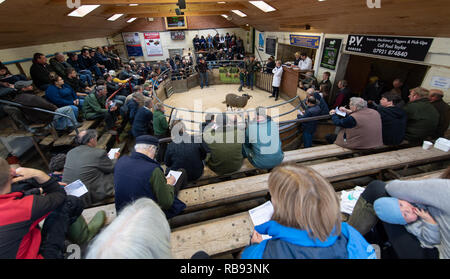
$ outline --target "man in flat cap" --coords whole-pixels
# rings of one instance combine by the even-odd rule
[[[444,137],[445,133],[447,130],[449,126],[450,122],[450,107],[443,99],[444,95],[443,91],[436,89],[431,89],[430,92],[429,96],[430,102],[435,108],[439,113],[439,122],[438,127],[436,133],[436,138],[440,137]]]
[[[180,213],[185,209],[186,205],[177,198],[178,193],[182,186],[186,184],[187,175],[185,171],[181,169],[181,176],[177,179],[173,176],[166,178],[160,165],[155,159],[157,152],[159,140],[152,136],[144,135],[136,138],[135,152],[134,150],[130,156],[123,156],[117,163],[114,170],[115,204],[118,215],[120,210],[128,204],[140,198],[145,197],[151,198],[159,205],[169,219]]]
[[[120,155],[116,152],[115,159],[111,160],[105,150],[97,147],[97,139],[98,135],[96,129],[88,129],[90,130],[81,131],[76,138],[78,145],[67,153],[62,182],[69,184],[80,179],[86,186],[89,192],[80,197],[84,203],[85,207],[89,207],[96,203],[99,203],[114,197],[114,177],[113,173],[115,164]]]

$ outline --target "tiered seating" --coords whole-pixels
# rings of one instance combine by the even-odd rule
[[[392,169],[450,159],[450,154],[436,149],[424,150],[420,147],[415,147],[406,149],[365,156],[318,164],[309,166],[317,171],[331,182],[334,182],[377,173],[383,170]],[[185,213],[191,212],[220,205],[228,204],[240,201],[263,197],[267,194],[268,190],[267,180],[270,174],[264,174],[251,177],[186,189],[180,191],[179,197],[187,206]],[[116,215],[114,204],[103,206],[89,209],[84,211],[83,214],[88,221],[93,217],[98,210],[106,210],[109,223]]]
[[[254,228],[248,212],[241,213],[226,217],[212,220],[173,230],[171,237],[172,253],[174,258],[189,259],[195,253],[202,250],[211,255],[216,255],[224,253],[231,253],[240,250],[248,245]],[[412,177],[414,179],[426,179],[439,177],[444,171],[439,171],[424,175]]]
[[[340,157],[355,154],[369,154],[387,151],[388,150],[408,147],[406,142],[398,146],[383,146],[369,150],[353,150],[341,147],[335,144],[319,146],[305,149],[301,149],[284,152],[285,157],[284,158],[283,163],[300,163],[324,159],[330,159],[334,157]],[[203,176],[194,184],[200,185],[205,184],[211,179],[225,177],[257,170],[247,159],[245,159],[243,165],[239,171],[227,175],[219,176],[207,167],[205,167]]]
[[[359,157],[309,166],[317,171],[331,182],[354,178],[377,173],[382,170],[392,169],[421,164],[442,160],[450,158],[450,154],[436,149],[424,150],[420,147],[416,147],[406,149]],[[265,174],[257,176],[192,188],[180,191],[179,198],[187,204],[187,211],[196,210],[212,206],[226,202],[233,202],[265,195],[268,191],[267,182],[269,174]]]

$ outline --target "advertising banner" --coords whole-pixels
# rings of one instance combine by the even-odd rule
[[[375,55],[419,61],[424,61],[426,56],[433,41],[433,39],[427,38],[397,37],[374,36],[358,35],[349,35],[347,40],[346,51],[356,52]]]
[[[133,56],[136,57],[143,56],[143,53],[141,43],[139,36],[139,33],[123,33],[123,38],[128,54],[129,57]]]
[[[161,44],[160,32],[150,32],[148,33],[144,33],[144,39],[146,47],[147,52],[147,56],[163,56],[163,50]]]

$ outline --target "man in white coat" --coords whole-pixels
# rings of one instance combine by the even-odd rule
[[[273,88],[273,92],[271,96],[268,97],[274,97],[275,99],[275,101],[277,101],[279,97],[279,89],[283,72],[282,62],[279,59],[276,63],[276,67],[272,70],[273,75],[274,73],[273,80],[273,85],[272,83]]]
[[[298,66],[300,69],[301,70],[305,71],[307,70],[311,70],[312,68],[312,62],[311,58],[308,57],[306,53],[302,53],[300,57],[300,60]]]

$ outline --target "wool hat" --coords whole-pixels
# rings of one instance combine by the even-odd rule
[[[378,198],[374,203],[374,209],[378,217],[383,221],[391,224],[406,225],[407,223],[402,214],[400,208],[399,201],[397,198],[389,197]]]
[[[148,135],[144,135],[136,138],[136,144],[146,144],[158,146],[159,144],[159,140],[155,137]]]
[[[14,88],[17,90],[20,90],[24,88],[28,87],[33,84],[33,81],[31,80],[27,81],[18,81],[14,84]]]

